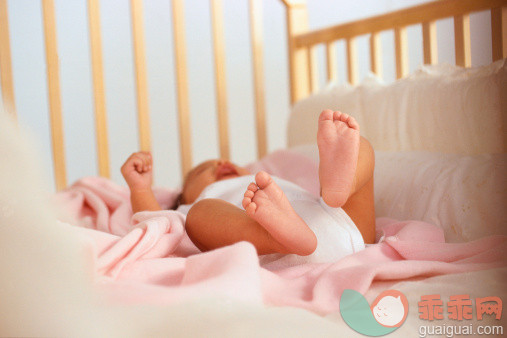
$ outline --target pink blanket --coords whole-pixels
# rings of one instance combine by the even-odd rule
[[[94,251],[95,285],[112,301],[122,303],[147,303],[164,305],[176,302],[209,298],[231,299],[268,305],[302,307],[320,314],[338,311],[340,296],[344,289],[354,289],[364,294],[376,283],[404,280],[415,277],[425,277],[494,268],[506,265],[507,241],[506,236],[494,236],[467,243],[445,244],[442,230],[432,225],[416,221],[399,222],[383,218],[377,219],[378,238],[385,236],[383,241],[333,263],[309,264],[286,268],[261,267],[255,249],[250,243],[243,242],[202,254],[186,236],[184,229],[184,216],[176,211],[142,212],[132,215],[127,188],[119,186],[103,178],[91,177],[82,179],[54,197],[59,210],[66,213],[60,220],[77,226],[72,228],[76,233],[89,241]],[[263,169],[275,175],[295,182],[314,193],[318,192],[317,168],[314,162],[290,151],[280,151],[249,167],[253,171]],[[178,192],[160,189],[155,193],[162,206],[170,206]]]

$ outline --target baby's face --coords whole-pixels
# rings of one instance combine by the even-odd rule
[[[246,169],[238,166],[226,160],[218,159],[206,161],[193,168],[187,175],[183,185],[182,198],[182,202],[186,204],[193,203],[204,189],[206,187],[214,182],[222,180],[250,174],[250,172]]]

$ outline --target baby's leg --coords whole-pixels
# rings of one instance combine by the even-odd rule
[[[359,131],[359,126],[353,118],[345,114],[338,112],[329,110],[325,110],[319,115],[317,141],[319,152],[319,178],[321,186],[321,194],[324,201],[331,207],[340,207],[344,205],[350,195],[356,170],[359,151],[360,136]]]
[[[353,118],[343,113],[326,110],[321,113],[319,120],[318,141],[320,162],[319,173],[322,197],[327,204],[333,207],[342,207],[355,223],[362,235],[365,243],[373,243],[375,238],[375,219],[373,189],[374,155],[373,149],[368,141],[364,138],[359,136],[359,126]]]
[[[358,160],[354,181],[350,194],[346,202],[342,207],[355,223],[362,235],[365,243],[374,243],[375,239],[375,218],[374,195],[374,187],[373,180],[375,161],[374,152],[372,147],[366,138],[361,137],[360,142]]]
[[[233,244],[240,241],[248,241],[256,247],[258,254],[266,254],[275,253],[309,255],[315,250],[317,243],[315,235],[302,219],[296,214],[283,192],[267,173],[261,172],[256,175],[256,184],[252,183],[247,189],[243,202],[246,212],[227,202],[217,199],[205,199],[198,202],[190,209],[186,221],[186,231],[190,238],[200,250],[205,251]]]

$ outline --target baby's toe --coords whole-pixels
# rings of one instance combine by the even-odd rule
[[[339,111],[334,111],[333,114],[333,120],[340,120],[340,116],[343,114]]]
[[[252,191],[254,193],[259,189],[257,185],[254,183],[250,183],[248,187],[247,186],[247,191]]]
[[[352,117],[350,117],[348,121],[348,123],[349,127],[350,127],[356,130],[359,130],[359,125],[356,120]]]
[[[264,171],[261,171],[256,174],[255,178],[257,185],[260,189],[264,189],[266,187],[271,183],[272,179],[269,174]]]
[[[348,123],[347,122],[350,117],[348,114],[343,113],[339,112],[335,112],[335,114],[334,119],[337,120]],[[339,114],[336,114],[337,113]]]
[[[252,199],[248,197],[244,197],[242,201],[242,205],[245,210],[247,209],[248,205],[250,205],[252,203]]]
[[[253,198],[255,194],[252,190],[246,190],[245,195],[244,193],[244,197]]]
[[[325,109],[327,110],[322,111],[319,117],[319,121],[332,120],[333,118],[333,111],[329,109]]]
[[[254,215],[257,208],[257,206],[255,202],[250,202],[245,208],[246,213],[251,216]]]

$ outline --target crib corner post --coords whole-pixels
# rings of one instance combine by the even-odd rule
[[[305,47],[297,47],[296,40],[297,35],[304,33],[308,31],[308,16],[306,0],[282,0],[286,8],[288,46],[291,102],[293,104],[298,100],[308,96],[310,92],[310,82],[308,68],[308,54]]]

